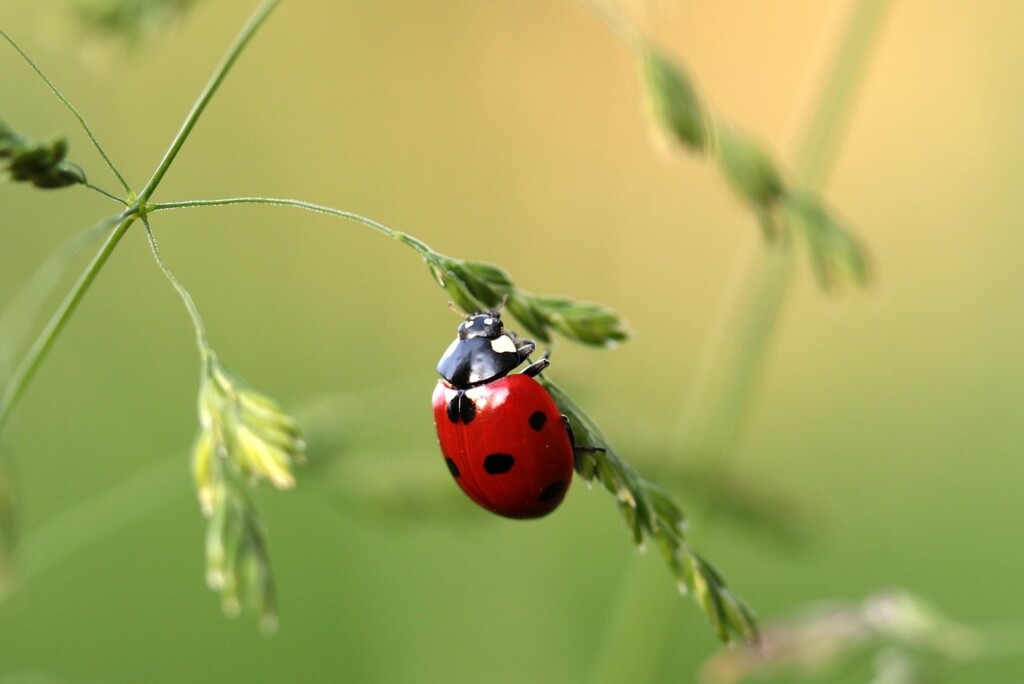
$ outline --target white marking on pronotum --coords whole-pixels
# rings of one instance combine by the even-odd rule
[[[497,353],[515,353],[517,350],[515,343],[509,335],[503,335],[492,340],[491,343],[492,350]]]
[[[484,324],[489,326],[494,324],[495,320],[489,317],[484,319]]]

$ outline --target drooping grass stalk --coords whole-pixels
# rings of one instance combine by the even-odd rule
[[[147,218],[143,218],[144,231],[154,259],[164,275],[178,293],[186,308],[195,332],[197,347],[204,362],[210,353],[210,348],[204,323],[196,305],[191,295],[169,268],[163,260],[154,234]]]
[[[292,200],[285,198],[262,198],[248,197],[246,198],[227,198],[212,200],[186,200],[182,202],[156,202],[150,205],[151,212],[173,209],[192,209],[204,207],[228,207],[234,205],[251,204],[272,207],[289,207],[349,220],[367,226],[392,238],[410,246],[422,256],[427,256],[434,251],[424,248],[423,244],[416,240],[408,240],[406,233],[390,228],[379,221],[345,210],[301,200]]]
[[[702,376],[694,383],[680,420],[680,432],[685,435],[686,454],[698,454],[717,461],[731,448],[743,419],[792,275],[792,246],[783,239],[767,243],[753,230],[747,238],[749,247],[758,250],[743,263],[741,284],[728,292],[715,333],[709,339],[701,360]],[[809,110],[797,120],[811,122],[795,128],[806,131],[798,148],[795,178],[797,187],[812,188],[822,186],[856,93],[856,88],[884,19],[889,0],[857,0],[849,8],[848,20],[840,28],[837,53],[817,85],[818,94],[811,100]],[[650,590],[650,584],[658,582],[659,570],[634,558],[621,586],[613,621],[605,637],[600,660],[591,681],[609,683],[625,681],[642,682],[638,674],[652,680],[660,668],[651,664],[663,662],[664,641],[656,639],[635,639],[632,633],[643,625],[665,625],[672,605]]]

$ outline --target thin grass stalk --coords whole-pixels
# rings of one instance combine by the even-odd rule
[[[749,231],[747,248],[738,262],[739,285],[733,285],[726,294],[717,325],[702,354],[700,377],[695,380],[681,414],[679,428],[688,449],[675,451],[680,454],[696,454],[720,464],[732,449],[741,428],[791,281],[793,256],[790,245],[781,240],[766,246],[758,231]],[[883,20],[889,0],[855,0],[846,8],[831,44],[839,47],[816,82],[813,96],[795,120],[797,146],[794,180],[798,187],[814,190],[824,184]],[[590,680],[598,684],[654,681],[661,671],[666,641],[648,631],[653,626],[659,630],[672,621],[667,616],[677,605],[650,587],[664,581],[661,567],[632,558],[623,579],[599,661]],[[646,633],[646,638],[637,638],[637,632]],[[739,341],[724,346],[726,340]]]
[[[749,408],[793,274],[792,244],[782,240],[767,245],[754,230],[748,234],[712,331],[702,351],[695,378],[682,409],[676,430],[681,448],[674,450],[679,457],[699,456],[714,467],[721,467],[731,458],[737,437],[741,434]],[[820,84],[803,109],[805,114],[796,118],[790,138],[795,140],[794,184],[803,190],[818,191],[826,183],[869,57],[875,43],[890,0],[858,0],[840,16],[844,35],[829,69],[822,69],[815,81]]]

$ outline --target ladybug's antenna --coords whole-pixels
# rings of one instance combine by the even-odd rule
[[[506,293],[498,304],[489,311],[490,314],[496,317],[500,317],[502,309],[505,307],[510,296]]]
[[[452,301],[448,301],[448,306],[449,310],[455,314],[461,317],[465,320],[470,320],[471,316],[460,311]]]

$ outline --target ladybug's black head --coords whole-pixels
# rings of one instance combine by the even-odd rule
[[[504,334],[503,324],[498,313],[493,312],[475,314],[469,317],[458,327],[458,336],[461,341],[474,338],[497,339]]]
[[[440,375],[454,387],[462,389],[488,382],[507,375],[525,360],[535,349],[533,341],[520,339],[505,331],[498,312],[485,312],[469,316],[458,328],[458,335],[441,357],[437,368]]]

